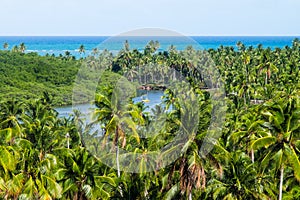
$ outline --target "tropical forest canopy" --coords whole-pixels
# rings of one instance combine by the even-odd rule
[[[247,47],[238,41],[236,48],[221,46],[217,49],[210,49],[205,52],[188,47],[183,51],[177,51],[173,45],[168,51],[158,52],[159,43],[151,41],[143,51],[131,50],[129,44],[125,43],[124,48],[116,56],[107,50],[102,51],[94,50],[93,55],[77,60],[69,54],[58,56],[40,56],[34,53],[23,53],[24,48],[17,48],[13,51],[4,50],[0,52],[0,82],[1,86],[0,121],[0,195],[2,199],[300,199],[300,97],[300,42],[296,38],[291,47],[279,48]],[[150,113],[145,112],[145,103],[133,103],[133,89],[126,90],[128,82],[133,82],[132,87],[151,86],[152,89],[180,79],[180,75],[189,83],[189,87],[179,87],[174,90],[179,90],[185,94],[193,94],[190,101],[184,101],[176,96],[176,91],[167,88],[164,92],[163,100],[167,108],[173,108],[168,112],[163,112],[159,105]],[[79,111],[75,111],[69,118],[60,118],[52,106],[72,103],[72,92],[74,87],[83,92],[76,101],[80,102],[93,101],[96,106],[91,123],[86,124],[82,121]],[[175,158],[171,152],[165,152],[163,156],[175,160],[162,168],[159,167],[165,160],[155,160],[150,171],[146,171],[149,152],[154,154],[179,135],[186,132],[191,136],[175,144],[182,147]],[[212,114],[220,105],[213,102],[211,90],[220,89],[224,92],[225,121],[217,132],[209,131],[210,123],[215,118]],[[110,150],[115,168],[102,162],[100,153],[108,142],[112,144]],[[137,165],[122,158],[121,149],[139,154]],[[213,145],[213,150],[204,153],[201,149],[204,143]],[[119,165],[136,168],[135,174],[122,169]],[[182,117],[198,122],[193,127],[185,123]],[[124,93],[122,101],[115,101],[117,92]],[[148,128],[149,123],[165,121],[164,127],[158,123]],[[116,91],[118,84],[124,86],[124,90]],[[101,133],[93,128],[97,125],[101,127]],[[199,113],[196,120],[191,113]],[[205,140],[207,135],[216,140]]]

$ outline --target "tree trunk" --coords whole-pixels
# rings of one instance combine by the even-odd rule
[[[120,177],[120,173],[119,158],[119,154],[118,139],[118,128],[116,128],[116,139],[115,143],[116,147],[115,145],[116,151],[116,158],[117,172],[118,177]]]
[[[144,195],[145,199],[149,199],[148,196],[149,193],[148,192],[146,186],[145,188]]]
[[[116,158],[117,172],[118,177],[120,177],[120,172],[119,159],[119,148],[117,143],[116,150]]]
[[[284,167],[282,166],[281,165],[280,174],[280,181],[279,196],[279,200],[282,200],[282,194],[283,180]]]
[[[176,72],[175,68],[173,68],[174,72],[173,70],[173,81],[176,80]]]
[[[80,137],[81,141],[82,147],[86,147],[85,144],[83,137],[83,135],[81,131],[79,132],[80,134],[81,139]]]
[[[117,172],[117,176],[120,177],[120,171],[119,156],[119,149],[118,142],[119,144],[118,139],[118,134],[119,130],[118,132],[118,126],[116,129],[116,139],[115,143],[116,147],[115,146],[116,150],[116,158]],[[118,186],[120,193],[121,197],[123,197],[123,193],[122,188],[120,185]]]
[[[251,158],[253,164],[254,162],[254,151],[255,150],[251,149]]]
[[[189,195],[188,199],[191,200],[192,200],[192,192],[190,192]]]

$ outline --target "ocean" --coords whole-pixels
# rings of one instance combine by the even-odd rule
[[[36,52],[40,55],[53,54],[57,56],[60,54],[64,55],[67,50],[73,55],[77,57],[91,55],[92,49],[97,47],[100,50],[107,49],[113,52],[119,51],[123,46],[125,40],[128,40],[131,49],[135,49],[142,50],[150,40],[159,41],[160,45],[159,50],[167,50],[172,43],[178,50],[182,50],[191,45],[196,49],[211,49],[209,48],[217,49],[220,45],[227,46],[231,46],[236,47],[236,43],[240,41],[246,45],[256,47],[258,44],[262,44],[264,48],[269,47],[273,49],[277,47],[281,48],[285,46],[291,46],[293,40],[300,36],[193,36],[189,37],[163,36],[150,37],[146,36],[140,37],[130,36],[126,37],[124,36],[120,37],[98,36],[0,36],[0,49],[3,49],[3,43],[9,43],[9,49],[21,43],[25,43],[26,49],[26,53],[32,52]],[[85,53],[81,55],[78,50],[80,45],[84,45],[85,49]]]

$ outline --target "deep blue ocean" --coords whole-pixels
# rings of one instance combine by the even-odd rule
[[[204,49],[217,48],[221,45],[226,46],[231,46],[236,47],[236,43],[240,41],[246,45],[255,47],[259,44],[262,44],[265,48],[269,47],[273,49],[277,47],[291,46],[294,39],[300,36],[202,36],[180,37],[168,37],[164,36],[156,37],[140,37],[130,36],[126,37],[90,36],[0,36],[0,49],[3,49],[3,45],[6,41],[9,45],[9,49],[13,48],[13,46],[18,45],[23,42],[26,46],[26,52],[36,52],[41,55],[50,54],[60,55],[59,54],[64,55],[67,50],[74,56],[79,57],[78,47],[82,44],[84,45],[86,52],[83,56],[90,55],[92,49],[97,47],[100,50],[107,49],[113,52],[119,51],[123,46],[125,40],[128,40],[131,49],[135,49],[142,50],[150,40],[159,41],[160,45],[160,50],[167,50],[171,44],[175,45],[178,50],[182,50],[191,45],[196,49]]]

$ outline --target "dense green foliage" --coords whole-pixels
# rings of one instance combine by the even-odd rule
[[[71,96],[74,79],[77,73],[80,63],[73,59],[67,59],[66,57],[40,56],[35,53],[31,53],[25,54],[20,52],[0,51],[0,98],[1,100],[13,98],[23,101],[30,99],[35,99],[41,96],[45,92],[49,93],[52,97],[52,105],[62,105],[71,104]]]
[[[25,102],[18,100],[4,100],[0,105],[0,196],[4,199],[238,199],[299,199],[300,195],[300,96],[300,42],[295,40],[292,46],[274,50],[270,49],[247,47],[238,42],[236,50],[232,47],[222,47],[210,50],[205,54],[190,47],[180,52],[173,47],[164,52],[156,52],[159,43],[150,42],[143,52],[129,49],[129,44],[115,56],[107,51],[100,53],[96,49],[94,55],[77,61],[19,53],[2,52],[1,65],[10,66],[16,74],[8,74],[0,81],[9,81],[8,77],[16,77],[12,80],[25,81],[27,76],[34,80],[52,83],[53,87],[66,84],[73,81],[63,79],[59,80],[47,71],[49,76],[43,76],[38,79],[40,73],[31,74],[36,66],[30,66],[31,59],[43,60],[54,68],[58,62],[67,69],[72,63],[70,77],[76,72],[76,63],[85,63],[81,73],[85,84],[77,87],[83,90],[90,87],[99,77],[93,72],[106,71],[100,78],[94,101],[97,107],[94,111],[94,122],[84,125],[77,110],[69,119],[58,118],[56,111],[51,108],[49,97],[46,92],[42,98]],[[163,114],[159,105],[153,110],[154,116],[146,112],[144,103],[133,104],[131,97],[135,95],[126,89],[128,83],[124,78],[136,83],[132,87],[149,83],[166,84],[171,81],[170,78],[179,79],[179,74],[183,75],[191,85],[190,89],[185,87],[178,88],[186,93],[194,92],[194,101],[183,101],[169,89],[165,90],[164,101],[167,106],[172,106],[172,110]],[[128,168],[133,164],[139,173],[131,173],[124,171],[118,167],[125,160],[118,157],[121,149],[146,155],[150,152],[155,152],[170,142],[180,130],[189,132],[192,136],[186,140],[176,160],[163,168],[156,167],[163,161],[159,159],[151,172],[145,172],[147,156],[140,159],[139,164],[127,160]],[[201,147],[207,134],[214,134],[207,130],[211,119],[211,113],[217,105],[212,102],[210,90],[223,87],[215,81],[220,79],[224,84],[226,107],[226,120],[212,150],[204,155],[201,151]],[[92,132],[93,126],[99,124],[102,128],[101,141],[110,142],[114,145],[111,155],[115,155],[116,169],[106,166],[97,159],[98,154],[105,145],[98,143],[99,134]],[[190,127],[180,121],[181,117],[190,118],[197,103],[200,115],[197,126]],[[159,124],[147,130],[147,125],[154,121],[158,122],[164,119],[166,123],[162,128]],[[15,61],[3,59],[10,56],[16,59],[15,64],[4,65]],[[117,96],[122,93],[122,101],[116,101]],[[14,69],[15,66],[24,66],[24,69]],[[166,69],[174,69],[178,74]],[[168,159],[169,154],[161,155]],[[21,94],[27,94],[24,88]],[[145,140],[144,133],[149,136]],[[219,73],[211,73],[215,70]]]

